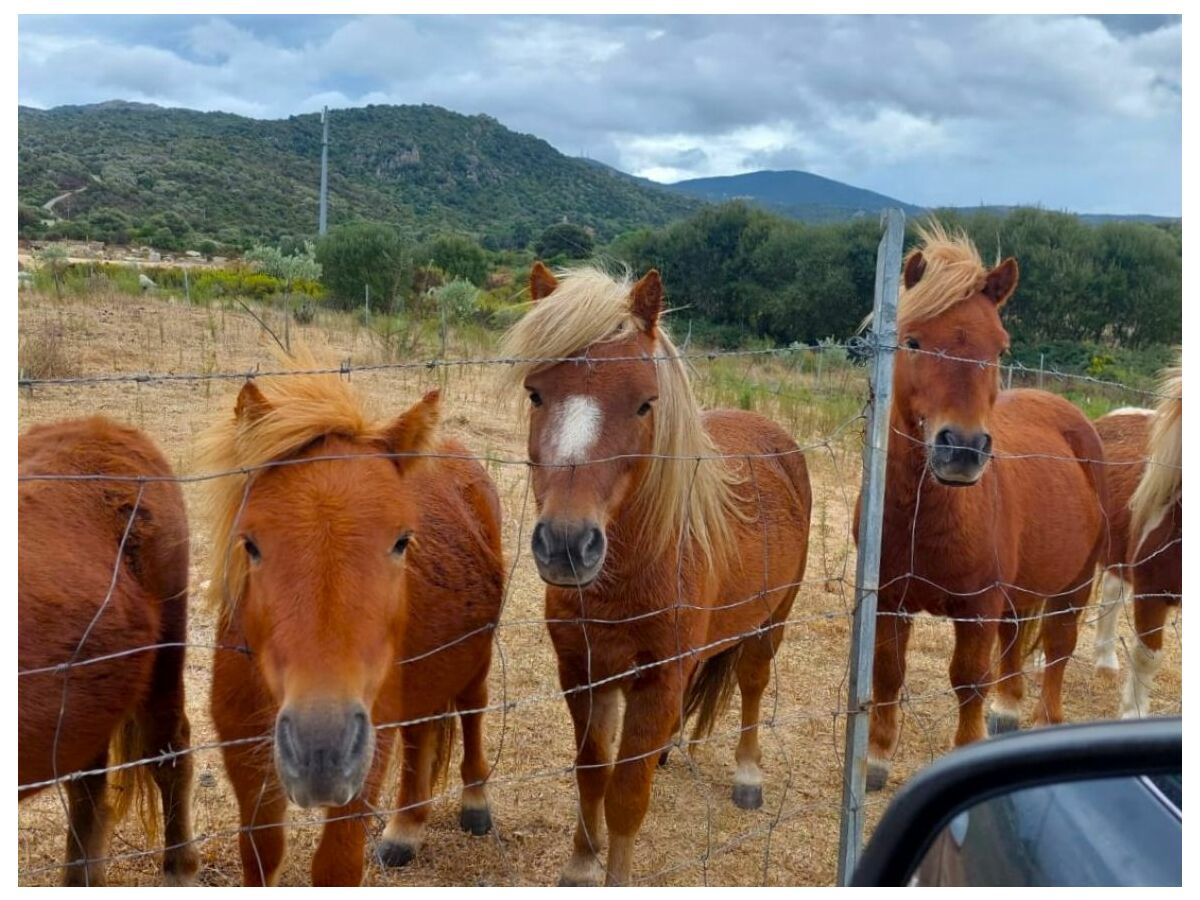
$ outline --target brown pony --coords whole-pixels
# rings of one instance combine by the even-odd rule
[[[1132,573],[1128,568],[1129,556],[1130,502],[1144,470],[1153,410],[1129,407],[1115,410],[1096,420],[1095,427],[1104,445],[1108,491],[1108,523],[1110,534],[1106,552],[1101,559],[1101,581],[1096,618],[1097,631],[1094,646],[1094,663],[1096,671],[1114,679],[1120,670],[1116,649],[1116,628],[1125,599],[1132,591]]]
[[[1149,689],[1161,664],[1163,633],[1168,608],[1180,606],[1182,588],[1182,352],[1177,365],[1165,371],[1160,386],[1161,399],[1154,414],[1147,443],[1147,464],[1130,501],[1128,570],[1132,577],[1136,641],[1121,698],[1121,717],[1126,718],[1145,716],[1149,711]]]
[[[33,795],[50,781],[75,773],[84,774],[65,783],[69,807],[65,878],[66,885],[103,885],[109,828],[136,801],[149,839],[156,842],[158,829],[148,788],[152,780],[161,796],[165,835],[163,874],[169,885],[193,882],[199,860],[192,839],[190,806],[193,766],[189,750],[189,725],[184,706],[184,644],[187,639],[188,528],[183,496],[163,455],[145,434],[103,418],[96,417],[33,427],[19,439],[18,550],[19,662],[18,799]],[[160,763],[129,766],[115,773],[115,809],[110,808],[106,768],[169,753]]]
[[[577,743],[576,774],[580,805],[572,855],[561,876],[562,884],[630,883],[634,840],[648,807],[655,760],[670,746],[674,732],[694,713],[697,736],[709,733],[736,679],[742,698],[742,730],[736,753],[733,801],[743,809],[763,803],[757,722],[774,655],[805,570],[811,495],[805,460],[794,441],[776,424],[753,413],[729,410],[700,413],[684,363],[659,321],[663,300],[661,280],[653,270],[634,285],[586,268],[556,277],[538,262],[531,275],[530,295],[537,304],[505,337],[505,354],[530,360],[514,367],[530,398],[528,451],[539,518],[532,535],[532,553],[546,589],[546,615]],[[602,810],[610,833],[606,867],[601,864]]]
[[[210,597],[219,609],[219,642],[248,647],[249,654],[217,653],[210,705],[241,814],[240,846],[244,884],[274,884],[285,850],[284,820],[289,799],[301,807],[327,807],[327,821],[311,867],[314,884],[357,885],[362,879],[368,821],[388,765],[397,723],[402,721],[403,765],[398,810],[388,823],[378,853],[382,864],[399,867],[412,859],[421,843],[435,784],[448,762],[456,709],[463,728],[461,827],[477,835],[490,831],[483,735],[492,635],[504,591],[498,496],[485,471],[457,441],[435,439],[438,399],[436,391],[390,422],[372,419],[352,386],[335,376],[295,374],[244,384],[233,415],[204,435],[200,455],[207,470],[246,472],[210,481],[209,510],[215,528]]]
[[[983,703],[993,679],[992,655],[999,637],[1000,671],[990,718],[995,731],[1016,728],[1024,686],[1021,671],[1024,652],[1036,643],[1038,621],[1047,658],[1037,722],[1061,722],[1061,687],[1065,666],[1076,644],[1078,614],[1087,604],[1102,537],[1105,496],[1102,446],[1093,426],[1079,410],[1059,396],[1036,390],[999,391],[998,360],[1009,344],[998,313],[1017,285],[1018,267],[1012,257],[987,270],[966,235],[950,235],[936,223],[918,231],[923,243],[905,256],[898,326],[901,349],[896,358],[888,456],[869,749],[868,789],[884,786],[897,740],[897,701],[905,677],[905,653],[914,612],[952,617],[956,636],[949,676],[959,702],[956,746],[985,737]]]

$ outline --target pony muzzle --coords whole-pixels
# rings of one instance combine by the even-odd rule
[[[277,716],[275,734],[275,759],[277,771],[289,798],[300,807],[338,807],[347,804],[359,794],[369,771],[374,749],[374,732],[368,710],[360,703],[307,706],[286,705]]]
[[[949,486],[967,486],[975,484],[981,477],[992,455],[992,437],[987,431],[967,432],[944,426],[935,435],[929,447],[929,463],[934,476],[941,484]]]
[[[540,576],[546,583],[561,587],[585,587],[592,583],[600,573],[606,557],[607,541],[603,529],[591,522],[567,523],[541,519],[535,526],[531,540],[531,548]]]

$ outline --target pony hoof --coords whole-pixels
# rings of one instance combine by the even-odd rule
[[[462,808],[459,823],[462,830],[474,836],[482,836],[488,834],[492,828],[492,821],[489,809],[485,808]]]
[[[410,845],[385,841],[380,844],[377,853],[380,864],[389,868],[398,868],[406,866],[415,858],[416,852]]]
[[[866,781],[866,788],[868,792],[876,792],[881,790],[886,786],[889,774],[889,769],[887,765],[882,763],[870,761],[868,763]]]
[[[577,879],[563,874],[558,881],[558,887],[595,887],[599,886],[599,882],[587,879]]]
[[[1019,721],[1017,717],[993,712],[989,712],[987,716],[987,728],[989,736],[993,736],[1019,730]]]
[[[735,806],[745,810],[754,810],[763,807],[763,793],[761,785],[734,784],[732,790],[732,800]]]

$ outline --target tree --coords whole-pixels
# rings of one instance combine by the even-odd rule
[[[356,223],[333,228],[316,243],[315,258],[322,266],[322,280],[332,296],[342,308],[354,308],[363,302],[365,289],[369,287],[372,307],[389,311],[393,308],[399,287],[408,281],[411,274],[411,262],[407,247],[396,229],[380,223]]]
[[[416,254],[416,259],[422,263],[431,263],[450,276],[464,279],[477,286],[482,285],[487,275],[488,266],[487,257],[482,248],[471,239],[461,235],[442,235],[432,240]]]
[[[323,267],[314,258],[314,250],[311,243],[306,243],[302,255],[286,255],[278,248],[266,246],[258,246],[247,252],[245,258],[261,271],[284,282],[284,295],[283,300],[285,323],[285,333],[284,344],[290,351],[290,326],[291,312],[290,299],[293,282],[300,280],[314,281],[320,279]]]
[[[594,241],[591,233],[581,226],[564,222],[547,228],[536,241],[535,250],[539,257],[546,259],[558,256],[574,259],[582,259],[590,257],[593,253]]]

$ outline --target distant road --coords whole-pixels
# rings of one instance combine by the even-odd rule
[[[48,213],[53,214],[54,206],[61,201],[75,194],[85,191],[87,187],[86,185],[77,189],[67,191],[55,197],[41,206]]]

